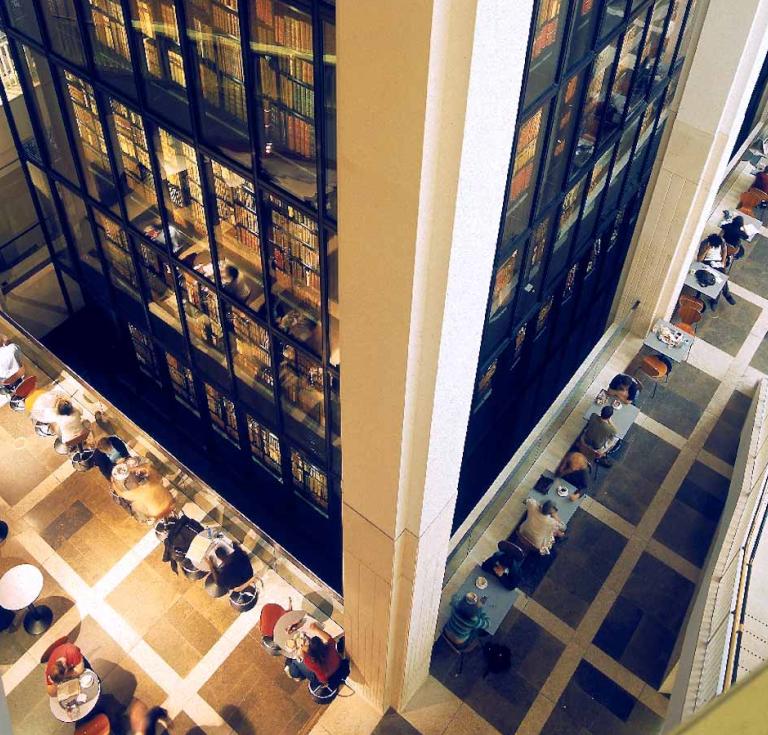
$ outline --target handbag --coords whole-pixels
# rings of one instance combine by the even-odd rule
[[[711,272],[704,270],[698,270],[695,275],[697,283],[702,287],[706,287],[711,286],[715,284],[715,276]]]

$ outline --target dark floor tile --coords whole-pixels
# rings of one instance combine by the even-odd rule
[[[621,465],[642,474],[647,482],[661,484],[675,461],[679,453],[678,449],[651,432],[639,426],[634,426],[628,436],[627,447]]]
[[[676,629],[672,630],[664,625],[655,617],[651,615],[644,615],[635,632],[620,661],[623,666],[656,689],[661,685],[668,667],[674,646],[680,631]]]
[[[576,628],[589,608],[589,602],[585,601],[579,596],[555,583],[546,577],[539,585],[533,597],[536,601],[569,625]]]
[[[78,500],[61,513],[41,534],[42,538],[54,549],[58,549],[65,541],[71,537],[79,530],[93,517],[91,512],[82,502]]]
[[[643,611],[634,603],[620,596],[615,602],[594,638],[593,643],[615,659],[620,660],[629,643],[636,628],[643,616]]]
[[[382,718],[372,732],[371,735],[419,735],[419,731],[416,729],[394,710],[390,709]]]
[[[749,406],[749,398],[738,391],[734,391],[706,441],[703,448],[731,465],[735,463],[741,433]]]
[[[475,683],[465,700],[466,704],[502,733],[514,733],[537,697],[539,691],[512,670],[503,674],[490,676]]]
[[[621,733],[623,728],[623,721],[617,717],[590,693],[583,689],[577,678],[577,674],[576,671],[567,685],[556,706],[565,708],[569,713],[576,726],[594,734],[601,733],[609,734]],[[583,661],[576,670],[578,671],[584,663]]]
[[[644,474],[620,463],[615,465],[604,474],[593,494],[596,500],[626,520],[634,525],[638,524],[658,491],[660,483],[649,481]]]
[[[500,629],[501,634],[496,636],[497,641],[509,647],[511,654],[511,669],[537,690],[541,688],[553,669],[564,649],[565,645],[524,614],[518,614],[511,626]],[[503,678],[503,674],[497,677],[489,677],[489,681],[492,685]]]
[[[670,629],[679,629],[683,621],[694,590],[695,585],[659,560],[647,553],[643,553],[635,566],[621,591],[620,595],[636,604],[639,608],[665,622]]]
[[[717,521],[710,518],[689,505],[675,498],[671,503],[654,533],[654,538],[672,550],[698,567],[702,567],[706,558],[713,537],[717,528]]]
[[[587,729],[577,724],[572,717],[570,711],[563,706],[556,705],[541,731],[539,735],[592,735]]]
[[[548,555],[542,555],[535,552],[529,553],[524,562],[521,569],[521,580],[519,586],[520,589],[530,596],[534,593],[561,551],[562,545],[559,541]]]
[[[758,371],[768,374],[768,338],[764,337],[761,343],[752,358],[750,365]]]
[[[699,324],[697,330],[697,336],[735,357],[753,327],[760,313],[760,307],[744,299],[738,299],[737,304],[732,306],[722,300],[717,309],[718,318],[713,318],[712,312],[708,310]]]
[[[633,697],[617,684],[586,661],[582,661],[575,671],[574,678],[582,690],[624,722],[629,717],[635,701]]]
[[[461,657],[448,647],[441,636],[433,647],[430,669],[431,674],[455,695],[461,699],[465,699],[469,694],[477,681],[483,679],[486,668],[484,658],[479,647],[464,654],[462,663]]]
[[[727,493],[730,483],[727,478],[722,478],[724,485],[722,489],[718,488],[713,492],[708,491],[686,477],[676,494],[676,499],[697,511],[713,522],[718,522],[727,498]]]
[[[747,255],[742,259],[735,262],[731,270],[731,279],[736,283],[759,295],[768,298],[768,282],[766,282],[765,274],[768,270],[768,239],[760,235],[753,237],[752,245],[747,245]],[[743,299],[739,299],[738,304],[743,303]]]
[[[627,735],[633,734],[642,735],[657,735],[661,732],[664,720],[649,709],[639,702],[636,702],[630,715],[627,721]]]
[[[721,475],[698,460],[691,467],[682,485],[691,485],[697,489],[706,492],[718,498],[726,499],[730,485],[730,479]]]

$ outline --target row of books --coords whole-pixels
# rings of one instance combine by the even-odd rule
[[[307,218],[290,207],[290,216],[288,217],[277,211],[272,210],[271,217],[273,228],[283,232],[305,244],[313,250],[317,250],[319,245],[318,233],[316,224],[312,220]]]
[[[261,89],[264,96],[280,102],[284,105],[307,117],[311,118],[314,113],[314,94],[313,90],[286,77],[280,76],[272,69],[268,67],[261,72]],[[265,59],[261,59],[262,64]]]
[[[265,138],[283,152],[297,155],[306,159],[312,159],[315,155],[315,132],[313,124],[295,117],[289,112],[278,109],[271,105],[267,105],[265,112]]]
[[[255,31],[256,41],[260,44],[281,46],[301,52],[311,54],[313,47],[313,41],[312,26],[309,18],[306,14],[292,11],[286,6],[282,6],[286,14],[274,14],[271,9],[261,13],[259,9],[260,0],[257,0],[257,21]]]

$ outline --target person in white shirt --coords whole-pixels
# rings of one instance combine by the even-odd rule
[[[5,335],[0,335],[0,390],[6,393],[10,393],[18,382],[23,378],[22,354],[20,348]]]
[[[80,411],[74,407],[70,401],[66,399],[57,400],[56,407],[56,415],[54,421],[56,430],[61,441],[65,444],[87,432],[88,428],[88,424],[84,422]]]
[[[549,554],[557,538],[562,537],[565,531],[565,526],[559,518],[556,505],[551,501],[546,501],[542,506],[534,498],[527,498],[526,503],[527,513],[526,518],[519,528],[519,533],[543,555]]]
[[[726,274],[730,265],[728,256],[727,245],[721,236],[715,234],[711,234],[701,243],[698,255],[697,260],[704,263],[712,268]],[[728,282],[726,281],[721,292],[723,296],[729,304],[734,305],[735,301],[730,292]],[[713,310],[717,307],[718,299],[710,299],[710,305]]]

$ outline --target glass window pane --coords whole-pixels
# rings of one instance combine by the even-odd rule
[[[131,0],[132,23],[140,49],[140,69],[144,80],[147,104],[155,112],[188,130],[190,129],[190,116],[187,95],[187,86],[179,35],[179,27],[173,0]]]
[[[88,192],[93,198],[117,212],[119,210],[118,195],[108,157],[105,138],[98,112],[93,88],[85,81],[65,70],[62,74],[67,109],[69,116],[71,129],[76,141],[76,146]]]
[[[333,218],[337,218],[337,178],[336,113],[336,63],[335,24],[323,21],[323,50],[325,137],[326,212]]]
[[[68,253],[66,242],[58,215],[56,211],[48,181],[44,173],[34,165],[30,164],[29,169],[30,176],[44,218],[43,225],[53,246],[53,250],[59,260],[71,265]]]
[[[95,66],[101,78],[117,87],[125,93],[135,97],[135,87],[132,69],[132,63],[122,8],[119,0],[80,0],[90,39]]]
[[[326,475],[319,468],[312,464],[302,452],[292,448],[291,453],[291,467],[293,484],[302,498],[308,501],[315,508],[324,513],[328,511],[328,484]]]
[[[663,41],[657,72],[657,80],[661,80],[665,76],[669,74],[675,55],[683,24],[687,4],[685,0],[673,0],[670,18],[666,34]],[[680,58],[684,58],[687,52],[688,41],[693,25],[688,21],[680,48]],[[690,20],[695,9],[696,0],[691,0]]]
[[[186,321],[191,344],[198,350],[220,364],[225,365],[223,334],[218,311],[218,299],[214,291],[201,281],[185,271],[177,269],[182,301],[186,317]]]
[[[505,257],[496,269],[491,297],[489,319],[493,319],[497,313],[509,304],[514,296],[519,277],[521,262],[521,245],[517,245],[510,254]]]
[[[148,226],[160,227],[160,219],[154,181],[150,163],[148,142],[141,116],[115,99],[110,99],[109,129],[112,134],[113,147],[119,174],[118,179],[120,183],[127,213],[130,220],[138,229],[143,231]]]
[[[341,470],[341,421],[340,390],[339,379],[329,372],[330,390],[330,403],[331,419],[330,423],[332,455],[333,466],[339,471]]]
[[[503,241],[507,242],[525,230],[528,223],[542,150],[544,145],[549,103],[545,103],[521,123],[512,168],[512,172],[507,199]]]
[[[208,383],[204,383],[208,411],[214,431],[234,445],[239,446],[239,436],[235,406],[233,402],[220,391]]]
[[[237,308],[227,304],[225,310],[227,325],[227,332],[235,375],[243,384],[257,392],[262,400],[272,403],[273,399],[274,378],[270,356],[271,344],[270,335],[266,328]]]
[[[612,88],[610,100],[604,115],[604,133],[608,134],[619,127],[627,103],[627,99],[632,87],[632,82],[637,61],[646,15],[642,13],[630,23],[624,35],[619,56],[618,65]]]
[[[624,18],[627,4],[627,0],[608,0],[605,4],[603,19],[600,31],[600,37],[603,38],[620,25]]]
[[[90,223],[87,217],[86,209],[82,199],[65,186],[57,183],[56,188],[62,203],[74,244],[83,270],[102,277],[102,265],[97,253]]]
[[[324,453],[325,447],[325,412],[323,386],[323,370],[319,362],[303,354],[289,344],[280,344],[281,358],[279,372],[281,405],[286,429],[292,434],[306,440],[317,451]]]
[[[73,0],[40,0],[39,4],[43,14],[53,50],[75,64],[84,65],[84,54]]]
[[[616,158],[613,166],[609,188],[610,192],[608,201],[604,207],[604,211],[608,211],[609,202],[615,204],[613,197],[618,196],[618,191],[621,187],[623,182],[623,174],[631,157],[632,149],[636,134],[641,121],[637,119],[625,129],[619,142]]]
[[[615,39],[599,53],[594,62],[583,108],[577,143],[574,149],[573,163],[576,168],[584,167],[590,160],[594,151],[600,127],[600,121],[604,110],[610,82],[611,71],[616,54],[617,43]]]
[[[8,16],[10,26],[24,33],[40,43],[41,38],[37,20],[31,0],[2,0]]]
[[[218,251],[221,281],[224,291],[257,312],[262,310],[265,303],[259,226],[257,216],[257,201],[253,184],[230,169],[214,160],[206,159],[206,173],[210,191],[216,203],[214,234]]]
[[[113,220],[94,209],[94,216],[99,243],[109,267],[110,279],[116,287],[135,298],[138,298],[138,281],[129,249],[128,239],[123,229]]]
[[[174,399],[186,408],[199,416],[197,394],[192,371],[180,360],[174,355],[165,351],[165,359],[174,395]]]
[[[150,313],[161,323],[166,325],[179,334],[182,332],[176,296],[174,290],[174,279],[173,272],[166,259],[157,253],[145,243],[139,242],[137,246],[137,253],[140,264],[140,270],[148,305]]]
[[[596,24],[599,17],[600,0],[578,0],[572,27],[567,63],[568,69],[587,54],[592,47]]]
[[[534,27],[534,36],[532,44],[528,71],[524,105],[526,107],[537,99],[552,83],[556,73],[561,47],[562,37],[569,4],[566,0],[543,0],[539,4]]]
[[[252,459],[279,477],[282,475],[280,442],[277,435],[272,432],[250,415],[246,414],[249,443]]]
[[[66,135],[60,107],[55,91],[53,80],[47,60],[36,52],[25,46],[20,45],[22,63],[25,67],[22,71],[30,88],[34,90],[34,103],[37,109],[39,121],[51,164],[55,170],[73,182],[76,181],[74,163]]]
[[[270,274],[270,287],[273,298],[273,318],[280,329],[306,344],[319,354],[321,350],[319,246],[318,226],[314,220],[273,195],[267,194],[264,199],[268,209],[267,234]]]
[[[128,323],[128,328],[131,341],[139,369],[143,373],[148,377],[154,381],[159,381],[159,373],[153,344],[151,338],[143,331],[132,323]]]
[[[316,203],[317,196],[314,106],[313,30],[309,15],[280,0],[260,0],[254,3],[252,15],[252,48],[256,54],[261,102],[261,165],[267,173],[279,185],[306,202]]]
[[[597,161],[592,171],[587,189],[584,210],[581,219],[582,223],[579,232],[579,240],[583,241],[584,237],[588,237],[594,228],[601,197],[606,185],[608,172],[615,147],[611,146]]]
[[[654,82],[653,70],[659,53],[662,49],[662,43],[664,28],[670,6],[670,0],[658,0],[655,4],[643,49],[632,94],[632,102],[637,103],[649,93]],[[667,72],[663,72],[665,77]]]
[[[329,332],[330,350],[329,361],[331,365],[338,368],[340,364],[340,353],[339,330],[340,314],[338,296],[338,238],[335,232],[326,231],[326,241],[327,255],[326,259],[327,271],[327,302],[329,318]]]
[[[573,231],[574,226],[578,220],[582,196],[586,183],[586,177],[575,183],[566,195],[561,206],[557,227],[557,232],[555,242],[553,246],[553,255],[569,244]]]
[[[201,109],[201,122],[203,137],[211,144],[245,165],[250,165],[251,161],[246,112],[245,92],[238,12],[238,0],[214,3],[209,0],[185,0],[187,27],[187,34],[194,47],[198,70],[198,92]]]
[[[201,180],[194,149],[188,144],[172,135],[162,128],[158,128],[155,140],[155,146],[162,178],[162,187],[165,204],[169,219],[173,252],[182,257],[188,257],[204,250],[210,263],[210,254],[208,250],[206,222],[202,199]],[[161,234],[156,236],[160,241],[164,240]]]
[[[538,212],[542,210],[561,190],[567,169],[568,156],[576,128],[578,108],[587,71],[581,70],[570,77],[565,83],[560,94],[555,118],[556,122],[552,129],[549,152],[542,174],[542,186],[537,205]]]

